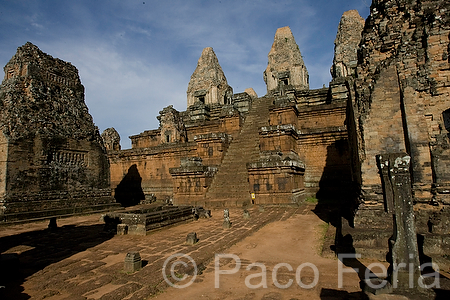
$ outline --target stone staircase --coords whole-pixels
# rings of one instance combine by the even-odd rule
[[[222,207],[229,206],[241,206],[245,203],[251,201],[251,196],[249,191],[248,174],[246,164],[259,158],[259,128],[268,125],[269,115],[269,106],[273,103],[273,98],[264,96],[254,101],[239,135],[234,138],[227,151],[224,157],[217,173],[206,195],[206,199],[208,206]]]

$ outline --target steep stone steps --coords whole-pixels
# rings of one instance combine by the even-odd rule
[[[269,97],[261,97],[254,102],[246,118],[243,126],[239,135],[237,135],[230,145],[225,155],[217,173],[206,195],[207,202],[212,206],[240,206],[244,203],[250,201],[250,197],[246,164],[259,158],[259,127],[268,125],[269,113],[269,107],[272,103],[273,99]]]

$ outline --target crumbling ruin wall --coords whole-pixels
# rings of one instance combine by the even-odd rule
[[[362,201],[355,219],[355,226],[368,227],[369,221],[374,230],[380,224],[391,221],[383,216],[384,207],[380,176],[377,167],[375,155],[393,152],[406,152],[411,158],[411,169],[413,192],[419,232],[432,232],[426,225],[434,215],[448,214],[447,204],[450,204],[448,175],[449,158],[449,139],[446,118],[446,113],[450,106],[449,100],[450,86],[450,69],[449,48],[450,18],[448,1],[441,0],[427,1],[397,0],[399,1],[373,1],[370,15],[366,21],[358,54],[358,64],[355,81],[348,81],[351,88],[349,112],[351,128],[350,134],[354,139],[354,164],[360,167],[354,169],[355,181],[360,184]],[[369,239],[363,245],[367,248]]]
[[[4,68],[5,76],[1,86],[0,97],[1,112],[0,116],[2,168],[1,173],[2,198],[0,199],[3,210],[3,221],[10,221],[43,217],[54,215],[71,214],[88,210],[99,210],[107,208],[114,202],[110,194],[109,165],[101,137],[84,102],[84,88],[80,81],[77,70],[73,65],[54,58],[44,53],[30,42],[21,47]]]

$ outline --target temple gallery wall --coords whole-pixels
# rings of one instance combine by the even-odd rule
[[[237,94],[229,84],[212,47],[203,50],[188,85],[186,111],[178,111],[169,105],[158,113],[159,127],[131,136],[132,149],[120,150],[120,134],[112,127],[99,134],[84,102],[84,89],[74,66],[46,54],[30,43],[21,46],[6,66],[0,93],[0,222],[74,214],[87,211],[98,211],[160,200],[175,204],[211,207],[245,207],[249,205],[298,205],[309,197],[318,198],[317,207],[334,212],[325,217],[339,227],[341,237],[351,236],[351,246],[359,251],[372,255],[387,247],[387,240],[392,231],[392,217],[389,212],[381,158],[396,153],[410,159],[410,185],[417,230],[424,238],[423,246],[429,253],[438,255],[449,252],[450,158],[450,40],[450,16],[448,3],[444,0],[426,1],[373,1],[370,14],[365,21],[355,10],[345,12],[337,28],[334,59],[331,68],[332,79],[328,87],[310,90],[308,72],[299,48],[289,27],[277,28],[263,76],[267,86],[267,95],[259,96],[250,88]]]

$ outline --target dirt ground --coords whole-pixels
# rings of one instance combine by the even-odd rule
[[[256,207],[250,208],[250,218],[244,218],[242,209],[230,209],[231,228],[223,228],[223,210],[213,210],[211,219],[201,219],[152,232],[146,236],[118,236],[104,230],[100,215],[93,215],[60,219],[56,230],[47,230],[47,222],[38,222],[0,227],[0,251],[2,258],[0,273],[0,299],[44,299],[48,300],[115,299],[204,299],[256,300],[301,299],[365,299],[359,285],[361,275],[353,270],[350,265],[359,267],[363,271],[373,260],[355,260],[350,264],[343,264],[333,255],[321,255],[322,246],[333,233],[333,229],[313,212],[314,205],[305,205],[297,208],[272,207],[263,209]],[[131,251],[139,251],[143,261],[143,268],[135,273],[123,272],[125,255]],[[195,231],[199,239],[198,243],[191,245],[186,244],[186,235]],[[371,296],[372,299],[405,299],[400,296]],[[343,270],[341,288],[339,284],[339,264]],[[190,255],[174,260],[170,258],[181,254]],[[217,254],[223,254],[222,258],[216,258]],[[175,263],[173,274],[169,272]]]
[[[320,257],[322,237],[327,227],[315,214],[310,212],[305,214],[297,214],[285,221],[272,223],[228,249],[225,254],[234,254],[235,258],[219,259],[220,266],[216,267],[215,260],[209,264],[203,274],[198,277],[193,284],[183,289],[169,288],[165,293],[158,295],[156,299],[166,300],[173,299],[179,299],[181,294],[186,299],[268,299],[335,299],[339,297],[351,297],[352,293],[357,300],[359,294],[359,278],[356,272],[345,273],[342,290],[338,288],[338,260]],[[300,280],[304,287],[300,286],[296,278],[296,271],[303,263],[310,263],[317,267],[317,274],[307,265],[300,269]],[[227,271],[233,272],[236,264],[236,256],[240,260],[240,270],[233,274],[222,274],[217,278],[216,273]],[[274,267],[281,263],[288,264],[280,267],[275,273],[275,283],[273,276]],[[259,263],[265,266],[250,268],[248,267],[255,263]],[[318,282],[314,284],[314,277],[317,276]],[[293,270],[288,270],[290,265]]]

